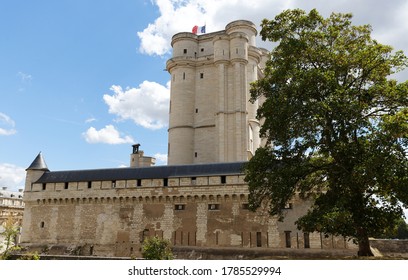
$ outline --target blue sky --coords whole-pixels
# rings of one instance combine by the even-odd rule
[[[169,74],[164,70],[167,59],[171,56],[170,37],[178,32],[190,31],[194,25],[207,25],[207,32],[222,30],[229,21],[240,19],[252,20],[258,27],[263,18],[272,18],[281,11],[289,8],[316,9],[326,17],[332,12],[353,12],[355,24],[372,24],[373,34],[381,43],[389,44],[408,53],[408,22],[408,1],[403,1],[341,0],[331,3],[323,0],[307,1],[267,0],[250,1],[238,0],[233,1],[211,0],[202,1],[182,0],[122,0],[118,1],[106,0],[39,0],[35,1],[9,0],[0,0],[0,185],[16,190],[24,185],[25,170],[41,150],[50,170],[87,169],[128,166],[132,143],[139,143],[147,155],[156,157],[158,164],[166,164],[169,87]],[[408,79],[407,70],[397,76],[400,81]],[[259,46],[271,47],[259,40]]]

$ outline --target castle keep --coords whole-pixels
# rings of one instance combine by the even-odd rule
[[[317,233],[305,233],[297,230],[294,221],[308,209],[307,203],[296,200],[287,205],[285,222],[279,222],[261,209],[255,213],[248,210],[248,187],[244,180],[242,166],[262,143],[259,134],[260,124],[256,117],[257,103],[249,103],[249,83],[261,77],[267,52],[255,46],[256,29],[253,23],[241,20],[228,24],[225,30],[198,36],[191,33],[181,33],[174,35],[172,40],[173,56],[166,64],[171,77],[168,166],[153,166],[154,159],[143,154],[138,145],[133,146],[129,168],[63,171],[49,171],[41,152],[27,169],[24,198],[25,208],[21,241],[23,245],[57,247],[85,255],[139,257],[141,244],[145,237],[156,235],[169,240],[175,246],[267,248],[345,248],[349,245],[341,238],[325,238]]]

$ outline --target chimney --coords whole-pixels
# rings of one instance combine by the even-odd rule
[[[143,151],[138,148],[140,148],[140,144],[134,144],[133,146],[132,144],[133,151],[130,157],[130,167],[147,167],[155,165],[155,159],[154,157],[150,157],[144,156],[144,152]]]

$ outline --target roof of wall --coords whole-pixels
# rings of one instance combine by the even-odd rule
[[[35,182],[37,183],[77,182],[92,181],[134,180],[137,179],[156,179],[178,177],[191,177],[210,176],[233,175],[238,175],[243,173],[242,170],[244,162],[234,162],[230,163],[220,163],[204,164],[184,165],[158,166],[135,168],[119,168],[84,170],[62,171],[46,172]]]

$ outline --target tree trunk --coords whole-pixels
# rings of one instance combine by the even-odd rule
[[[359,250],[358,251],[358,256],[374,256],[374,255],[371,250],[368,236],[365,235],[365,236],[359,238],[358,241]]]

